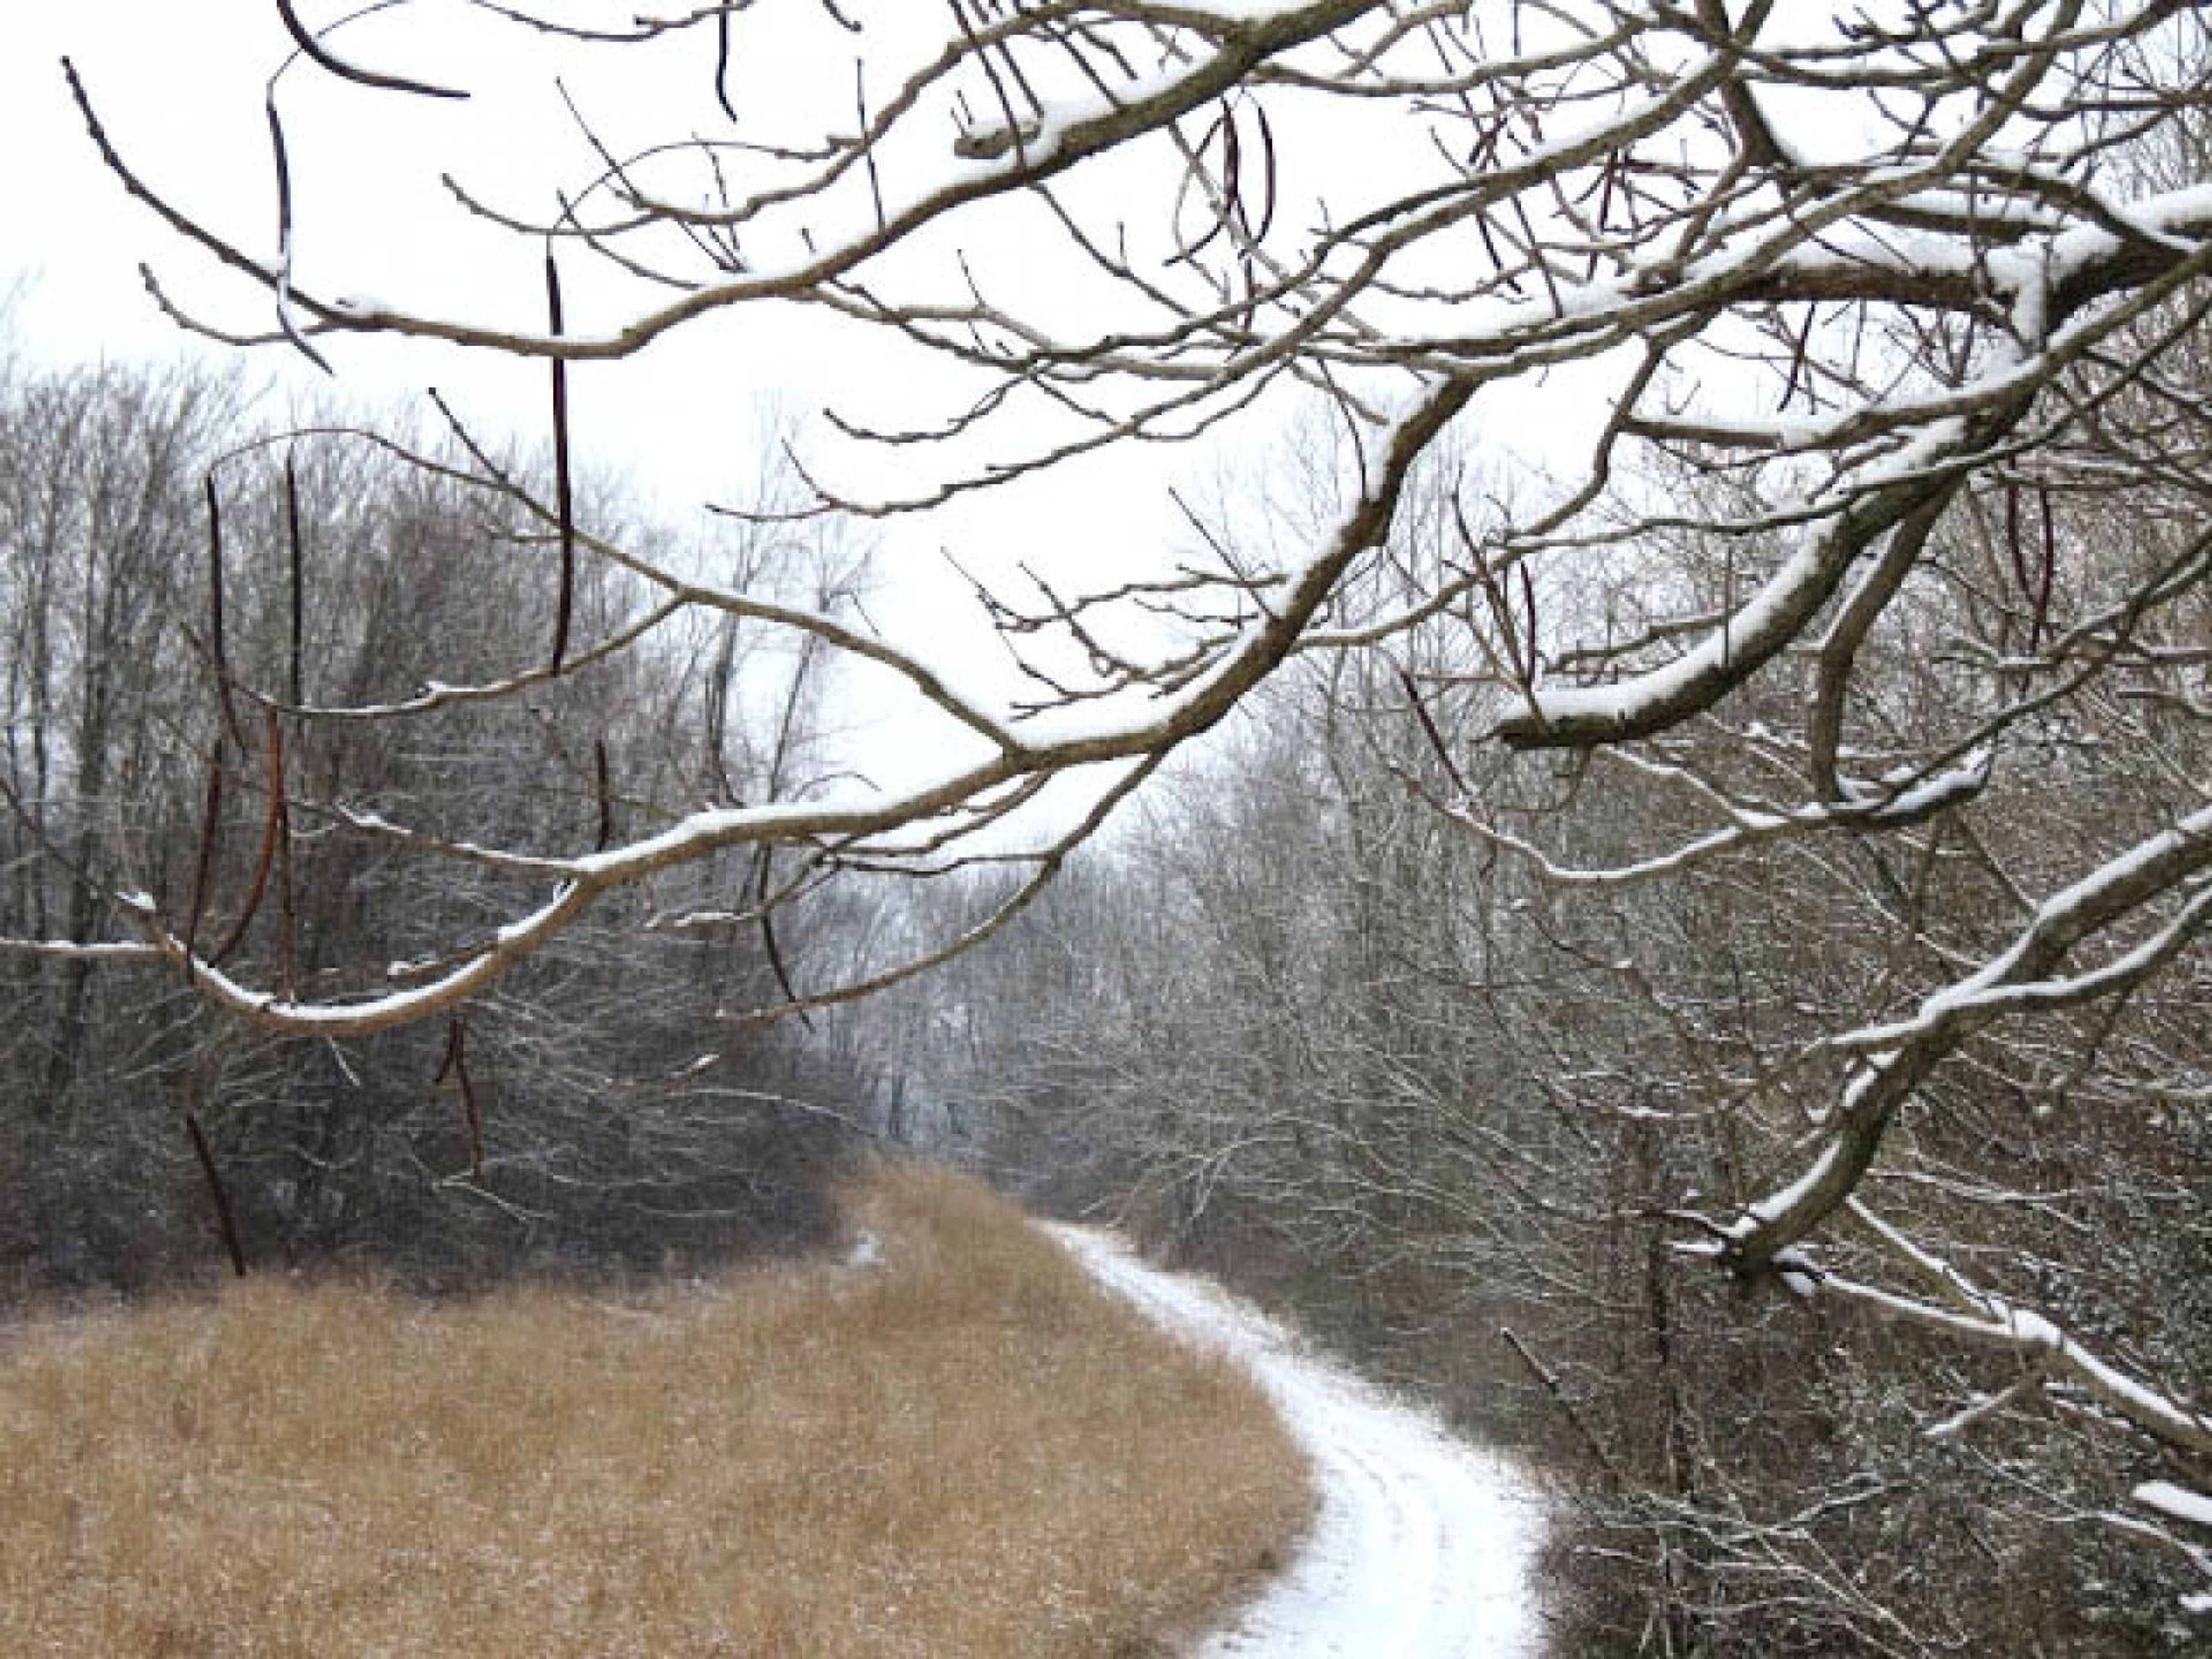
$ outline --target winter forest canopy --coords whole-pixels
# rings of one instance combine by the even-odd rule
[[[386,1065],[466,1094],[471,1030],[494,1028],[543,1112],[526,1205],[601,1184],[682,1212],[820,1128],[795,1103],[799,1018],[926,1077],[976,1154],[1069,1200],[1130,1202],[1186,1246],[1319,1304],[1342,1335],[1571,1470],[1570,1632],[1650,1653],[2160,1650],[2200,1638],[2212,1609],[2211,1237],[2204,1222],[2212,994],[2212,30],[2183,3],[1690,4],[773,0],[653,13],[478,3],[282,10],[299,50],[270,83],[270,211],[219,222],[70,70],[93,143],[191,258],[149,277],[185,329],[319,359],[356,337],[413,337],[542,364],[549,453],[516,459],[441,404],[429,424],[246,437],[211,387],[11,377],[0,532],[9,714],[8,972],[41,1012],[9,1054],[27,1145],[129,1149],[83,1079],[184,1090],[283,1148],[315,1147],[271,1205],[307,1226],[306,1182],[362,1137],[341,1083]],[[805,318],[921,364],[938,408],[844,400],[829,437],[688,538],[647,526],[569,453],[570,370],[697,336],[701,421],[732,398],[706,345],[725,314]],[[475,179],[465,139],[440,158],[459,210],[530,254],[529,290],[368,298],[295,228],[331,212],[285,135],[317,103],[349,100],[379,125],[447,121],[483,64],[515,61],[574,113],[579,148],[532,188]],[[853,551],[867,532],[1129,452],[1156,459],[1164,494],[1194,451],[1237,458],[1219,502],[1176,495],[1188,534],[1115,570],[1053,568],[1054,523],[973,592],[1022,677],[1014,697],[982,696],[871,612]],[[842,667],[896,689],[936,736],[915,781],[873,787],[824,744],[823,678]],[[651,86],[654,131],[592,103],[593,74]],[[483,1173],[475,1100],[446,1161]],[[1061,779],[1090,791],[1078,812],[1024,812]]]

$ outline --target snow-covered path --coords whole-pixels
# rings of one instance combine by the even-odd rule
[[[1054,1231],[1091,1272],[1167,1328],[1238,1354],[1251,1366],[1314,1461],[1322,1505],[1313,1534],[1297,1559],[1231,1625],[1200,1646],[1200,1659],[1534,1659],[1537,1626],[1530,1577],[1541,1530],[1539,1498],[1508,1462],[1467,1445],[1428,1417],[1389,1399],[1359,1378],[1304,1351],[1291,1334],[1213,1285],[1145,1267],[1113,1237],[1085,1228],[1057,1228]]]

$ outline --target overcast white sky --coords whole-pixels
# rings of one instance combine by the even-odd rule
[[[58,59],[73,58],[125,156],[179,204],[259,256],[274,254],[276,203],[263,94],[291,46],[270,0],[75,0],[12,8],[0,40],[0,295],[19,287],[15,332],[23,349],[48,362],[220,352],[190,339],[154,307],[137,271],[149,260],[170,293],[219,325],[258,333],[271,325],[269,296],[181,243],[101,167],[66,90]],[[346,85],[302,63],[280,87],[295,185],[299,270],[319,293],[374,296],[440,314],[538,328],[544,314],[539,244],[488,231],[453,210],[436,176],[456,163],[472,189],[525,210],[543,210],[550,187],[589,175],[592,156],[556,102],[529,33],[492,27],[444,0],[387,9],[339,36],[349,53],[380,68],[471,88],[465,104],[397,98]],[[785,308],[687,325],[631,362],[572,370],[574,431],[580,465],[627,479],[679,523],[708,500],[731,500],[757,469],[759,412],[770,398],[802,414],[831,404],[882,424],[937,414],[932,365],[892,342]],[[1253,483],[1279,425],[1265,418],[1227,450],[1131,448],[881,532],[884,592],[871,614],[895,638],[937,659],[957,681],[1011,691],[1003,660],[940,551],[988,575],[1031,562],[1077,587],[1162,568],[1193,544],[1165,491],[1229,472]],[[281,346],[248,353],[249,369],[302,395],[331,392],[374,408],[421,407],[423,388],[435,385],[485,430],[544,441],[544,367],[381,337],[330,342],[331,381]],[[704,34],[695,33],[663,56],[613,53],[621,78],[568,82],[617,149],[718,127]],[[807,123],[848,120],[852,40],[831,30],[818,78],[760,76],[735,88],[746,119],[775,120],[781,101]],[[1286,129],[1285,177],[1339,176],[1353,194],[1376,185],[1372,154]],[[971,249],[1000,280],[1050,291],[1030,245],[1003,240]],[[906,452],[860,465],[831,447],[825,471],[842,483],[911,488]],[[565,262],[574,331],[607,321],[578,262]],[[872,7],[871,53],[896,51],[880,20],[942,19],[934,7]],[[827,27],[818,6],[748,15],[749,27]],[[1521,438],[1545,424],[1528,387],[1515,387],[1511,425]],[[338,0],[301,0],[307,17],[325,21],[346,9]],[[1164,204],[1108,198],[1101,210],[1160,213]],[[1587,424],[1565,388],[1562,422]]]
[[[18,330],[37,356],[54,360],[167,355],[192,343],[148,301],[137,268],[150,260],[167,289],[219,325],[258,331],[270,324],[268,299],[180,243],[102,168],[66,94],[58,59],[74,59],[125,156],[178,203],[258,254],[274,252],[276,208],[263,89],[290,46],[269,0],[71,0],[70,4],[16,8],[0,39],[0,126],[10,160],[0,178],[0,292],[23,283]],[[295,176],[300,273],[322,290],[385,298],[441,314],[538,326],[544,306],[538,245],[476,225],[452,208],[436,179],[448,167],[494,201],[542,210],[548,185],[589,175],[591,159],[531,54],[527,32],[470,26],[462,9],[430,0],[340,37],[380,66],[467,84],[475,95],[465,105],[397,98],[340,84],[306,64],[289,71],[281,93]],[[915,406],[895,394],[915,363],[786,308],[738,324],[693,327],[629,364],[579,366],[573,379],[579,447],[598,465],[635,474],[665,500],[690,501],[720,494],[752,469],[742,459],[757,402]],[[279,348],[250,354],[255,369],[381,404],[410,399],[434,383],[534,433],[542,430],[544,369],[427,344],[383,338],[331,343],[332,384]],[[695,33],[672,76],[667,55],[604,54],[628,79],[570,85],[616,142],[682,136],[705,123],[711,84]],[[574,260],[567,270],[572,330],[591,326],[589,277]],[[303,6],[318,19],[338,8]]]
[[[121,151],[155,187],[254,253],[274,252],[276,204],[263,94],[291,46],[270,0],[71,0],[70,4],[13,7],[0,40],[0,296],[13,291],[17,347],[44,363],[240,355],[192,339],[158,312],[138,275],[149,261],[169,292],[219,325],[258,333],[272,321],[268,296],[182,243],[103,167],[69,96],[59,59],[74,60]],[[299,269],[321,292],[372,295],[447,314],[540,327],[544,300],[538,243],[487,231],[452,210],[436,174],[460,160],[471,186],[530,209],[544,206],[546,186],[589,175],[591,159],[519,32],[471,29],[461,9],[429,0],[340,37],[377,67],[471,86],[466,105],[393,98],[341,84],[305,64],[290,70],[280,90],[295,184]],[[757,469],[760,415],[769,399],[804,416],[830,404],[882,422],[925,412],[920,356],[787,309],[688,327],[630,362],[572,369],[573,427],[580,464],[627,479],[679,523],[708,500],[732,500]],[[1009,568],[1018,556],[1047,568],[1110,569],[1156,560],[1177,533],[1162,490],[1139,486],[1162,460],[1153,451],[921,520],[896,520],[881,532],[884,592],[870,611],[891,635],[946,662],[956,680],[988,673],[996,687],[1004,657],[982,639],[975,607],[939,557],[949,547],[972,569]],[[331,380],[281,346],[243,354],[251,374],[274,379],[278,400],[331,394],[376,409],[422,407],[423,389],[434,385],[484,429],[541,443],[546,435],[544,367],[416,341],[332,340]],[[617,53],[631,82],[570,85],[616,142],[682,135],[709,120],[712,82],[694,34],[679,64]],[[591,326],[589,281],[568,270],[571,328]],[[873,462],[884,488],[902,485],[896,459]],[[307,3],[307,16],[324,20],[339,9]],[[756,105],[780,88],[750,87]]]

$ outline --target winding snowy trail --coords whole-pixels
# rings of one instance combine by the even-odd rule
[[[1199,1650],[1198,1659],[1534,1659],[1538,1630],[1530,1578],[1542,1528],[1539,1498],[1507,1462],[1467,1445],[1430,1418],[1389,1398],[1361,1379],[1305,1352],[1288,1331],[1210,1283],[1147,1267],[1109,1235],[1066,1226],[1054,1231],[1097,1278],[1168,1328],[1243,1358],[1275,1401],[1286,1423],[1313,1459],[1322,1508],[1307,1545],[1279,1580]]]

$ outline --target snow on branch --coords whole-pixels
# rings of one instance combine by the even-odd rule
[[[2085,1348],[2078,1339],[2045,1316],[1980,1291],[1972,1291],[1968,1304],[1953,1308],[1826,1271],[1802,1255],[1791,1255],[1784,1269],[1815,1297],[1838,1301],[1878,1316],[1913,1325],[1972,1346],[2008,1352],[2038,1376],[2044,1389],[2071,1389],[2144,1433],[2176,1450],[2202,1455],[2212,1453],[2212,1416],[2188,1407],[2169,1391],[2154,1386]],[[1970,1425],[1972,1419],[1954,1418],[1929,1430],[1948,1438]]]
[[[1728,1230],[1727,1259],[1741,1272],[1764,1272],[1846,1203],[1872,1165],[1896,1110],[1966,1037],[2020,1007],[2074,1002],[2130,988],[2167,963],[2201,931],[2212,900],[2203,873],[2212,867],[2212,808],[2203,808],[2130,849],[2047,899],[2010,944],[1974,972],[1925,998],[1912,1019],[1832,1038],[1829,1047],[1861,1054],[1812,1160],[1797,1176],[1748,1205]],[[2177,914],[2162,928],[2101,969],[2063,982],[2052,977],[2074,950],[2104,930],[2179,892],[2185,894]]]

